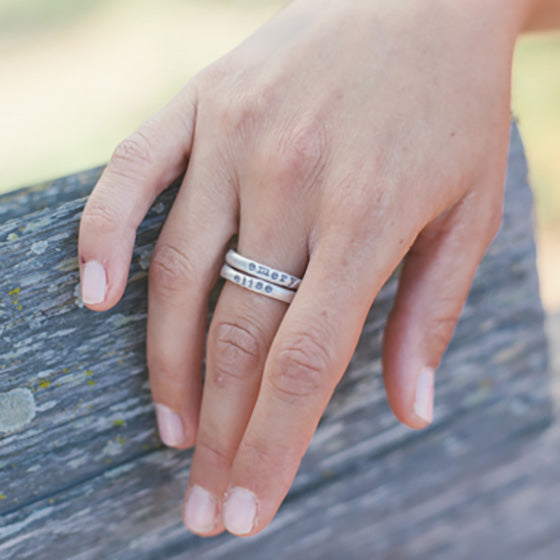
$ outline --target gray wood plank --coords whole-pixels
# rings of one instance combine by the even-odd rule
[[[242,540],[226,535],[204,540],[187,533],[180,523],[180,500],[188,474],[191,453],[163,449],[157,440],[144,360],[144,328],[146,313],[146,278],[151,249],[176,191],[170,188],[155,204],[139,230],[125,298],[114,310],[98,315],[83,308],[78,297],[78,275],[75,248],[80,212],[100,170],[60,180],[55,185],[26,190],[0,199],[5,219],[0,228],[0,331],[0,391],[0,557],[23,559],[171,558],[341,558],[457,558],[501,544],[492,540],[492,524],[481,522],[489,508],[512,543],[502,549],[515,555],[525,547],[560,550],[554,537],[545,538],[555,516],[519,528],[510,512],[517,501],[552,503],[544,488],[528,476],[538,466],[553,489],[557,483],[540,450],[535,464],[522,454],[537,445],[552,420],[546,341],[536,273],[530,193],[522,147],[516,128],[512,128],[504,224],[479,269],[455,336],[437,377],[436,423],[427,431],[415,433],[397,424],[386,403],[379,370],[382,330],[396,288],[395,276],[385,286],[371,310],[351,364],[323,418],[284,506],[269,528],[257,537]],[[220,283],[214,289],[213,303],[219,293]]]

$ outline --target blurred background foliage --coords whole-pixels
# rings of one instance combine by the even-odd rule
[[[63,175],[107,161],[115,145],[169,99],[192,75],[239,43],[283,5],[287,0],[0,0],[0,192]],[[558,34],[522,37],[516,52],[513,82],[513,111],[520,124],[527,149],[536,198],[540,268],[544,302],[549,309],[560,309],[560,38]]]

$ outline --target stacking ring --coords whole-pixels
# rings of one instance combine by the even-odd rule
[[[249,290],[290,304],[296,294],[295,290],[287,289],[256,277],[250,276],[233,268],[227,264],[224,264],[220,273],[221,277]]]
[[[294,290],[298,288],[301,283],[301,279],[279,270],[274,269],[260,263],[256,262],[241,255],[231,248],[226,255],[226,263],[236,269],[249,275],[279,286]]]

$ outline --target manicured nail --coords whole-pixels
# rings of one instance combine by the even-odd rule
[[[226,529],[231,533],[238,535],[244,535],[250,533],[254,528],[258,507],[256,497],[252,491],[239,487],[231,489],[223,507],[223,522]]]
[[[194,484],[189,491],[186,503],[185,503],[183,519],[186,526],[191,532],[204,534],[211,532],[214,528],[216,524],[217,508],[217,502],[214,496],[206,490],[200,486]]]
[[[107,289],[107,281],[105,269],[98,261],[89,261],[84,264],[81,281],[81,287],[82,301],[87,304],[97,304],[103,302],[105,298]]]
[[[417,384],[416,396],[414,406],[414,411],[417,416],[430,424],[433,420],[434,390],[434,370],[430,368],[424,368],[420,373]]]
[[[163,404],[155,404],[159,432],[161,440],[167,445],[172,447],[182,445],[185,439],[185,435],[182,421],[179,415]]]

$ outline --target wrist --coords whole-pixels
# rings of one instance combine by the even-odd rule
[[[505,28],[513,39],[515,41],[518,35],[527,29],[536,12],[538,12],[541,5],[556,3],[557,0],[481,0],[473,3],[478,5],[480,9],[486,12],[496,25],[496,28]]]

